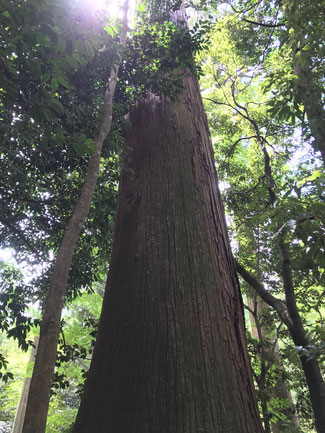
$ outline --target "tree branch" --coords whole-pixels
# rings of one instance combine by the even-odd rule
[[[299,339],[299,345],[306,346],[309,344],[309,341],[305,331],[304,326],[301,320],[296,301],[296,297],[294,289],[292,271],[291,262],[289,254],[287,247],[285,243],[285,227],[283,227],[279,235],[279,246],[282,262],[282,276],[287,309],[293,324],[296,341],[295,342]]]
[[[264,287],[260,282],[241,265],[239,263],[236,259],[235,261],[235,265],[237,271],[241,276],[257,293],[263,300],[275,310],[276,310],[278,314],[281,319],[288,327],[288,328],[292,326],[292,322],[288,315],[285,305],[281,300],[275,297],[268,291]]]
[[[243,21],[251,24],[260,26],[269,28],[286,27],[286,24],[284,23],[273,24],[269,23],[265,23],[254,21],[244,18],[242,18]]]
[[[243,140],[249,140],[253,138],[256,138],[256,136],[252,136],[248,137],[241,137],[233,143],[222,164],[221,163],[221,167],[222,169],[225,165],[228,158],[230,157],[238,143]]]

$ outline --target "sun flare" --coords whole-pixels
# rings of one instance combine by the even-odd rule
[[[121,3],[123,2],[116,0],[84,0],[84,1],[88,8],[93,10],[94,11],[105,11],[110,17],[114,18],[118,18],[121,14]]]

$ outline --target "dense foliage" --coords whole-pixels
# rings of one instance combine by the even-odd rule
[[[299,369],[299,355],[318,360],[321,366],[324,356],[324,252],[324,180],[322,164],[318,153],[314,153],[310,145],[317,149],[317,137],[311,138],[313,131],[304,100],[306,89],[296,72],[292,56],[293,32],[291,25],[291,9],[266,7],[261,1],[257,5],[232,5],[211,32],[211,47],[199,57],[203,67],[202,88],[215,148],[215,155],[234,242],[237,259],[264,287],[280,300],[287,299],[282,265],[281,246],[285,246],[291,264],[295,301],[310,342],[308,347],[295,347],[286,328],[274,310],[270,310],[256,295],[254,289],[244,281],[243,288],[247,297],[246,306],[256,329],[255,338],[248,337],[264,422],[273,426],[281,421],[287,401],[275,395],[276,384],[285,377],[299,415],[300,428],[311,431],[313,422],[304,376]],[[320,86],[322,46],[320,43],[311,68],[315,85]],[[283,419],[280,432],[294,427],[288,422]]]

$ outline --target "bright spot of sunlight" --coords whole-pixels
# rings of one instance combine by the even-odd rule
[[[93,11],[102,11],[106,13],[112,18],[117,18],[121,16],[121,7],[122,1],[114,0],[83,0],[83,1],[87,7]]]
[[[113,19],[123,19],[123,7],[127,4],[128,15],[129,25],[133,21],[138,2],[138,0],[81,0],[87,9],[92,12],[102,12],[108,16]]]
[[[15,261],[13,255],[13,251],[14,250],[5,248],[6,249],[0,249],[0,262],[3,261],[13,264],[15,263]]]

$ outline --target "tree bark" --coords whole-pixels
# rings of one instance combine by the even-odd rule
[[[178,103],[172,104],[165,99],[150,94],[132,109],[130,115],[132,126],[126,144],[131,149],[125,157],[129,170],[121,173],[112,257],[95,350],[73,433],[171,433],[262,432],[253,387],[245,340],[242,307],[229,244],[206,121],[197,81],[188,74],[185,79],[185,90]]]
[[[81,229],[88,215],[97,180],[103,143],[111,128],[113,98],[117,82],[118,64],[110,72],[109,83],[104,96],[103,113],[98,133],[94,139],[95,148],[89,160],[86,179],[81,190],[80,197],[73,211],[64,234],[60,247],[57,254],[46,300],[40,330],[39,344],[29,391],[26,411],[22,433],[45,433],[51,387],[57,354],[57,347],[60,329],[61,312],[63,308],[70,267],[73,256],[79,237]],[[120,44],[125,46],[127,25],[127,2],[125,6],[124,24],[120,39]]]

